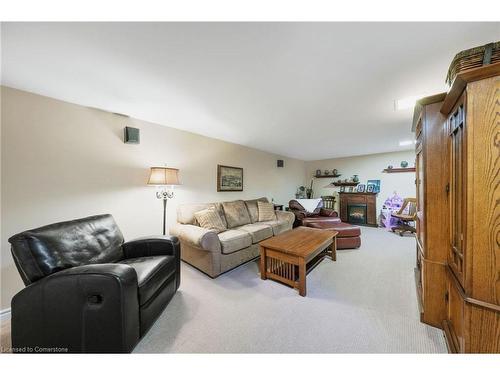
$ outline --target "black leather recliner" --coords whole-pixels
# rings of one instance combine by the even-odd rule
[[[99,353],[108,352],[130,352],[155,321],[178,289],[180,282],[180,245],[177,237],[165,236],[142,238],[124,243],[123,236],[111,215],[99,215],[76,220],[58,223],[20,233],[10,238],[12,254],[17,268],[27,287],[14,296],[11,303],[12,313],[11,327],[13,352],[24,352],[26,348],[37,351],[59,351]]]

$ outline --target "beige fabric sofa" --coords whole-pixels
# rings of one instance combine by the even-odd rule
[[[259,242],[278,234],[291,229],[295,218],[294,213],[283,211],[275,211],[277,220],[258,222],[258,215],[257,200],[268,202],[267,198],[260,198],[254,200],[180,205],[177,210],[177,222],[170,232],[179,238],[181,243],[181,259],[212,277],[216,277],[221,274],[257,257],[259,253]],[[216,208],[228,229],[220,233],[200,227],[196,221],[194,213],[207,208]],[[243,206],[246,212],[226,213],[233,216],[250,217],[249,222],[243,225],[231,227],[231,217],[226,218],[224,204],[228,205],[234,203],[238,206]]]

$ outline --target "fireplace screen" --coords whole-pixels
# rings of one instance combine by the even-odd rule
[[[366,219],[366,215],[367,205],[365,204],[349,204],[348,207],[348,220],[350,223],[357,224],[365,224],[367,223]]]

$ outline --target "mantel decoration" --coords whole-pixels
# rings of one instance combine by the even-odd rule
[[[221,165],[217,165],[217,192],[228,192],[243,191],[243,168]]]
[[[370,192],[379,193],[380,191],[380,185],[381,181],[379,180],[368,180],[367,183],[367,191]]]
[[[179,170],[174,168],[162,167],[151,167],[149,179],[147,183],[149,185],[153,185],[157,187],[156,197],[163,200],[163,235],[167,234],[166,233],[166,229],[167,223],[166,216],[167,200],[173,198],[174,194],[173,189],[175,185],[180,185],[179,178],[178,174]]]

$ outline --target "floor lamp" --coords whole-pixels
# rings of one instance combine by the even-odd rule
[[[157,186],[158,189],[156,193],[156,197],[163,200],[163,235],[166,235],[167,220],[166,211],[168,198],[169,199],[173,198],[174,194],[173,189],[175,185],[180,185],[179,178],[178,174],[179,170],[174,168],[160,167],[151,167],[149,179],[147,184]]]

